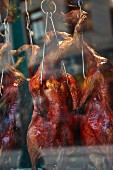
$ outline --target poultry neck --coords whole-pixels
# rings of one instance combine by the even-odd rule
[[[88,46],[86,42],[83,42],[84,48],[85,59],[87,63],[87,76],[92,75],[96,72],[99,67],[100,66],[105,63],[108,63],[108,60],[105,58],[98,55],[92,48]]]

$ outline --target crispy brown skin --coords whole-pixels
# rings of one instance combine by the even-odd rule
[[[13,145],[15,140],[14,135],[15,119],[16,110],[18,109],[19,98],[16,97],[19,97],[18,88],[18,86],[16,86],[13,84],[9,86],[5,89],[4,90],[3,95],[0,99],[0,106],[1,104],[0,110],[0,114],[1,118],[0,123],[1,123],[0,138],[0,146],[1,150],[7,150],[11,149],[12,145]]]
[[[90,155],[92,150],[93,153],[93,147],[96,147],[97,151],[96,149],[94,152],[100,153],[99,152],[104,154],[109,162],[110,166],[112,164],[112,160],[111,160],[113,156],[111,152],[110,148],[113,143],[113,91],[112,89],[113,85],[113,67],[109,60],[100,56],[91,48],[85,43],[84,42],[85,57],[87,64],[87,75],[85,80],[82,94],[82,98],[80,103],[80,107],[84,106],[83,107],[83,115],[81,118],[80,124],[81,128],[81,136],[83,145],[84,145],[90,148],[89,153]]]
[[[31,122],[28,129],[27,138],[28,148],[32,163],[32,168],[35,168],[35,162],[42,154],[43,151],[45,155],[51,152],[51,157],[55,152],[55,148],[57,148],[57,154],[56,161],[55,159],[54,165],[59,162],[57,160],[59,155],[58,152],[60,152],[61,148],[67,146],[76,147],[76,130],[77,120],[74,116],[72,112],[73,110],[78,108],[79,101],[78,99],[79,93],[75,79],[70,75],[68,75],[68,85],[67,82],[66,76],[61,70],[61,61],[63,57],[69,51],[72,44],[74,40],[69,38],[69,40],[64,41],[60,46],[52,50],[45,58],[43,77],[43,82],[42,86],[40,82],[41,64],[38,70],[34,77],[30,79],[29,86],[30,90],[33,99],[34,109]],[[49,150],[46,154],[45,148]],[[72,151],[67,151],[67,153]]]
[[[41,87],[40,83],[41,63],[40,65],[36,74],[35,74],[33,69],[30,70],[34,72],[33,73],[34,77],[31,78],[29,85],[30,91],[33,97],[34,109],[31,123],[29,127],[28,132],[27,139],[29,152],[32,162],[32,166],[34,169],[36,158],[41,156],[42,149],[51,147],[50,151],[52,149],[56,146],[60,146],[58,148],[60,151],[60,147],[68,145],[69,146],[76,146],[76,126],[78,122],[78,118],[72,114],[73,110],[78,108],[79,98],[79,92],[77,87],[76,82],[72,76],[68,74],[68,86],[66,76],[61,71],[61,61],[64,57],[70,53],[72,49],[75,49],[75,37],[74,39],[69,35],[65,33],[58,33],[61,37],[62,43],[59,48],[55,46],[52,50],[50,47],[47,51],[47,55],[45,58],[43,77],[43,84]],[[31,56],[31,64],[34,57],[35,62],[33,62],[32,67],[33,68],[36,63],[36,58],[38,54],[38,48],[34,48],[34,52],[32,50],[34,46],[30,45],[26,45],[21,47],[14,53],[18,53],[24,50],[29,52],[30,50]],[[53,33],[49,33],[47,39],[48,37],[46,44],[49,44],[51,39],[53,39]],[[84,15],[81,15],[80,20],[76,25],[82,25],[82,21],[84,21]],[[64,138],[66,132],[67,136]],[[44,141],[42,146],[42,140]],[[78,31],[75,31],[75,35],[76,33]],[[54,40],[53,41],[54,44]]]
[[[47,80],[43,81],[43,86],[39,88],[37,84],[41,83],[40,82],[40,77],[37,76],[35,80],[35,78],[30,81],[30,90],[33,98],[34,108],[32,119],[32,120],[29,127],[27,136],[28,148],[33,166],[34,167],[35,162],[35,158],[41,156],[41,151],[45,148],[49,148],[51,153],[56,146],[59,150],[60,147],[71,146],[76,146],[76,129],[74,120],[74,116],[72,113],[72,100],[70,92],[66,82],[66,77],[62,75],[58,78],[52,77],[52,76]],[[76,84],[73,84],[74,88],[76,88]],[[70,78],[71,80],[71,75]]]
[[[9,150],[12,146],[15,140],[14,136],[15,120],[15,116],[19,107],[20,101],[20,97],[19,88],[25,78],[24,77],[22,74],[11,66],[6,66],[4,62],[2,61],[4,65],[1,64],[4,69],[2,86],[1,93],[2,91],[2,95],[0,95],[0,151],[2,154],[2,150],[6,150],[5,151]],[[0,59],[3,60],[7,58],[8,56],[9,51],[10,53],[11,47],[10,43],[3,43],[0,49],[0,54],[1,58]]]
[[[45,57],[44,63],[43,80],[41,86],[40,78],[42,65],[41,63],[35,75],[31,79],[29,83],[29,88],[33,99],[34,109],[31,122],[29,126],[27,136],[28,150],[31,158],[32,164],[32,168],[34,169],[36,168],[35,164],[37,159],[45,155],[50,153],[51,157],[55,152],[55,148],[57,148],[57,156],[54,164],[58,165],[56,169],[62,169],[62,170],[66,168],[66,161],[64,162],[62,167],[59,167],[60,157],[61,148],[66,146],[70,146],[75,148],[76,144],[76,129],[78,122],[78,117],[73,115],[72,111],[75,109],[78,109],[79,101],[79,91],[75,79],[70,75],[68,75],[68,85],[67,82],[66,76],[61,70],[61,60],[66,56],[74,49],[78,42],[76,42],[76,36],[78,31],[75,26],[74,36],[72,37],[66,34],[66,38],[64,38],[64,33],[59,33],[63,39],[62,43],[57,47],[50,50]],[[84,15],[80,15],[80,20],[76,23],[79,27],[83,24],[84,20]],[[47,43],[50,42],[51,36],[50,33]],[[67,149],[65,156],[71,151]],[[52,162],[45,162],[50,164]],[[47,161],[45,157],[45,161]]]
[[[1,152],[3,150],[7,151],[7,150],[11,149],[11,148],[15,141],[14,133],[15,123],[15,116],[19,107],[20,103],[20,97],[19,88],[24,79],[23,75],[18,71],[13,68],[14,67],[8,66],[7,70],[4,71],[4,80],[3,85],[2,96],[0,96],[0,128],[0,148]]]

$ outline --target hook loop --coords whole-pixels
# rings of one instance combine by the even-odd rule
[[[83,0],[78,0],[78,6],[81,7],[83,3]]]
[[[52,14],[56,12],[56,6],[55,2],[51,1],[50,0],[50,4],[54,6],[54,10],[52,11],[48,11],[46,12],[43,7],[44,3],[45,2],[49,2],[49,0],[43,0],[41,3],[41,10],[44,11],[42,12],[46,14],[50,12],[52,13]]]

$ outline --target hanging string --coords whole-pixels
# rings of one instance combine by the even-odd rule
[[[85,73],[85,63],[84,56],[84,52],[83,39],[83,31],[81,34],[81,40],[82,46],[81,44],[82,50],[82,64],[83,70],[83,74],[84,80],[86,78]],[[78,0],[78,5],[80,9],[80,17],[82,13],[82,2],[83,4],[82,0]]]
[[[31,46],[33,44],[32,33],[30,23],[30,18],[28,10],[28,2],[29,1],[25,0],[25,9],[27,17],[26,20],[27,24],[26,27],[29,32],[29,37]]]
[[[45,51],[46,43],[44,41],[43,50],[43,54],[42,63],[41,76],[41,84],[42,86],[43,75],[44,65]],[[46,14],[46,18],[45,31],[45,35],[47,31],[48,17],[48,11]]]
[[[51,11],[49,17],[51,20],[51,21],[54,33],[56,38],[57,44],[58,48],[59,46],[59,42],[56,31],[53,20],[53,16],[52,18],[53,14]],[[63,60],[62,62],[63,68],[66,75],[66,80],[68,85],[68,74]]]

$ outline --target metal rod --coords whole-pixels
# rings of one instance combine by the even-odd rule
[[[63,68],[65,72],[66,76],[67,85],[69,85],[68,76],[68,74],[63,60],[62,62]]]
[[[53,29],[56,39],[57,43],[57,46],[59,46],[59,42],[56,31],[53,20],[52,16],[52,12],[50,12],[50,16],[48,17],[50,17]]]
[[[43,76],[44,64],[45,50],[46,43],[44,41],[43,50],[43,54],[42,63],[41,76],[41,86],[42,84]],[[48,17],[48,11],[46,14],[46,18],[45,31],[45,35],[47,31]]]
[[[4,69],[2,69],[2,74],[0,82],[0,94],[2,97],[2,87],[3,79]]]
[[[49,16],[51,20],[52,25],[55,36],[56,38],[58,48],[59,46],[59,42],[56,31],[53,20],[52,16],[53,14],[54,13],[50,12],[50,16]],[[66,80],[68,85],[68,74],[63,60],[62,62],[64,71],[66,75]]]
[[[84,56],[84,52],[83,39],[83,31],[81,34],[81,40],[82,46],[81,44],[82,48],[82,66],[84,68],[82,68],[84,80],[86,78],[85,73],[85,63]],[[81,4],[82,0],[78,0],[78,5],[80,9],[80,17],[82,13],[82,5]]]
[[[32,33],[30,26],[30,18],[28,10],[28,4],[27,0],[25,0],[25,9],[27,17],[27,21],[26,19],[27,24],[26,27],[29,32],[29,37],[31,46],[33,44]]]
[[[3,23],[2,22],[2,18],[0,13],[0,22],[1,26]]]

